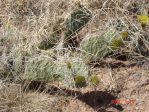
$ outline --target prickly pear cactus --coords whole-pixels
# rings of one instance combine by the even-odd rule
[[[59,75],[61,79],[60,80],[65,87],[73,88],[74,87],[82,87],[84,84],[84,87],[88,79],[89,75],[89,69],[87,65],[83,63],[82,59],[73,57],[71,57],[67,59],[62,59],[62,58],[57,60],[56,65],[57,63],[56,68],[57,68],[56,73],[57,74]]]
[[[83,54],[83,58],[86,60],[90,60],[94,61],[102,59],[109,51],[109,44],[114,36],[116,35],[116,32],[114,30],[110,29],[108,29],[106,33],[100,36],[91,36],[83,39],[80,45],[80,49],[82,50]]]
[[[78,8],[71,13],[70,17],[68,17],[67,21],[66,19],[66,24],[67,30],[65,36],[66,34],[66,39],[68,39],[69,37],[69,40],[72,35],[73,35],[80,30],[81,30],[82,27],[88,23],[92,16],[91,17],[91,12],[86,8],[82,5],[81,4]]]
[[[41,57],[37,57],[37,58],[30,59],[26,66],[25,72],[24,79],[28,80],[39,81],[53,81],[58,80],[58,76],[59,77],[56,73],[55,75],[55,65],[54,61],[50,58]]]
[[[81,50],[83,51],[83,55],[86,60],[89,59],[90,60],[94,60],[95,58],[95,60],[99,58],[104,57],[106,54],[108,49],[105,41],[101,39],[98,38],[100,37],[95,36],[97,37],[94,37],[88,38],[82,41],[81,44]],[[104,43],[106,44],[103,44]]]

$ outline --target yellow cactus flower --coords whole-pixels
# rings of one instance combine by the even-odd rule
[[[78,75],[77,74],[74,78],[75,83],[76,87],[84,87],[86,85],[86,81],[84,76]]]
[[[111,42],[110,47],[112,50],[116,50],[120,48],[123,44],[123,39],[120,37],[117,37],[113,38]]]
[[[97,76],[91,76],[90,79],[91,84],[95,86],[97,86],[99,83],[100,82]]]
[[[121,32],[122,39],[124,39],[124,40],[128,38],[129,33],[126,31],[122,31],[124,32]]]
[[[141,23],[142,27],[144,27],[149,24],[149,16],[145,15],[138,15],[137,18],[140,23]]]
[[[117,36],[113,38],[110,44],[110,48],[113,50],[117,50],[118,49],[124,45],[124,40],[128,39],[129,33],[126,31],[121,32],[118,36]]]

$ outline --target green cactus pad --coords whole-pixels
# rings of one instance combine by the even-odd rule
[[[26,66],[24,79],[29,80],[44,81],[51,81],[58,80],[59,76],[55,74],[55,64],[53,60],[49,58],[41,57],[37,57],[39,58],[30,59]]]
[[[86,8],[83,6],[82,6],[78,8],[71,13],[70,17],[68,17],[68,19],[66,21],[67,32],[66,33],[66,39],[70,38],[70,37],[80,30],[82,27],[88,23],[92,16],[90,11]]]
[[[98,60],[102,59],[109,51],[109,44],[114,36],[116,35],[115,31],[111,29],[108,29],[107,32],[100,36],[91,36],[83,39],[80,45],[80,49],[81,49],[83,53],[84,59],[89,60],[95,61]]]
[[[83,63],[82,59],[73,57],[70,57],[66,59],[61,58],[56,61],[56,75],[57,73],[60,77],[60,81],[64,84],[64,86],[73,88],[75,85],[75,83],[74,78],[75,78],[77,74],[81,74],[79,75],[85,78],[85,80],[88,80],[89,74],[89,70],[88,66],[84,63]]]

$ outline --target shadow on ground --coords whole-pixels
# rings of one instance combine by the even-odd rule
[[[73,96],[77,99],[83,102],[88,105],[92,108],[98,112],[107,112],[106,109],[107,108],[112,107],[118,110],[118,111],[122,111],[123,109],[124,108],[120,105],[112,104],[112,100],[116,100],[117,97],[113,95],[106,91],[91,91],[84,93],[81,92],[77,90],[73,90],[64,88],[60,88],[52,85],[47,89],[44,85],[46,84],[37,81],[33,81],[31,82],[30,82],[24,90],[27,92],[31,90],[32,91],[45,92],[51,95],[58,95]]]

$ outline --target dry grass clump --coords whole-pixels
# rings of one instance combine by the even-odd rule
[[[21,94],[21,90],[20,86],[19,86],[15,84],[16,85],[9,86],[11,87],[7,87],[5,86],[1,87],[0,92],[0,103],[1,101],[0,106],[0,110],[4,112],[10,111],[14,111],[20,108],[21,110],[20,106],[21,108],[21,101],[22,95],[21,97],[22,92]]]
[[[28,93],[23,93],[22,88],[21,90],[21,85],[13,84],[8,84],[10,85],[5,84],[4,86],[0,88],[0,111],[3,112],[51,112],[64,111],[65,106],[68,102],[67,98],[62,96],[51,96],[47,94],[43,93],[32,92]]]

